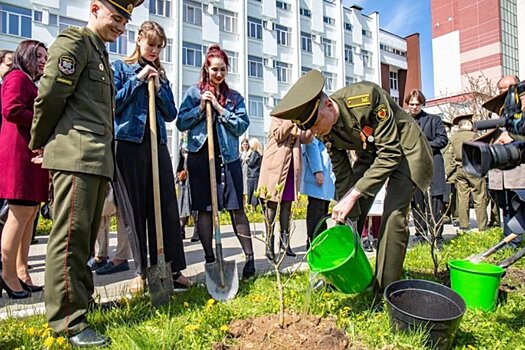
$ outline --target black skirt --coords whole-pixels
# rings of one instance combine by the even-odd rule
[[[230,163],[224,164],[220,155],[216,154],[215,161],[219,210],[236,210],[242,208],[243,198],[243,177],[240,159]],[[187,163],[189,179],[191,191],[191,202],[192,210],[201,211],[211,211],[211,189],[209,173],[208,147],[207,141],[197,153],[188,153]]]

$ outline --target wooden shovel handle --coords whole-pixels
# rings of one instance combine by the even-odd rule
[[[212,107],[210,101],[206,101],[206,118],[207,126],[208,144],[209,164],[211,197],[212,205],[213,227],[216,233],[215,241],[220,243],[220,234],[217,234],[217,229],[219,226],[218,203],[217,190],[217,182],[216,177],[215,158],[214,141],[213,122]]]
[[[151,146],[152,181],[153,185],[153,199],[154,205],[155,223],[157,247],[157,252],[159,256],[164,254],[163,236],[162,221],[160,188],[159,175],[158,152],[157,141],[156,111],[155,98],[155,85],[152,77],[148,82],[148,103],[149,111],[148,115]]]

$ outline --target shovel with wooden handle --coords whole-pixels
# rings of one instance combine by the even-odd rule
[[[225,261],[223,257],[218,208],[218,204],[217,185],[215,163],[214,140],[212,109],[211,103],[207,100],[206,105],[206,111],[208,142],[209,166],[212,207],[212,213],[213,227],[215,235],[216,261],[212,263],[205,263],[205,273],[207,290],[212,297],[216,300],[223,301],[232,299],[237,293],[239,284],[237,268],[235,261]]]
[[[157,264],[146,269],[147,282],[151,300],[154,306],[158,306],[167,303],[174,292],[172,271],[170,262],[166,263],[164,252],[160,190],[157,139],[155,96],[155,87],[153,78],[148,81],[149,109],[149,125],[150,129],[152,176],[154,209],[157,250]]]
[[[485,258],[491,255],[496,252],[516,238],[519,235],[512,233],[511,233],[502,240],[495,245],[484,252],[470,256],[467,259],[474,263],[478,263],[480,262]]]

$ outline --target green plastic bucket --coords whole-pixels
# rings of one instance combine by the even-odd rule
[[[332,284],[340,291],[344,293],[357,293],[362,291],[369,286],[373,279],[373,272],[370,264],[359,242],[359,237],[351,225],[337,225],[324,231],[314,239],[307,255],[307,261],[312,272],[321,274],[325,280]],[[331,216],[326,216],[321,219],[314,232],[315,234],[320,226]]]
[[[493,311],[496,307],[499,287],[501,278],[505,271],[504,269],[498,266],[482,262],[478,263],[474,263],[468,260],[453,260],[448,262],[448,266],[450,271],[451,288],[463,297],[468,308],[475,309],[479,309],[485,311]]]

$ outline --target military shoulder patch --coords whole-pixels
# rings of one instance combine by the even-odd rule
[[[384,104],[380,104],[379,106],[374,109],[374,114],[376,115],[377,119],[378,122],[382,122],[389,118],[389,114],[388,109]]]
[[[352,96],[347,98],[347,106],[348,108],[352,108],[364,106],[368,106],[371,104],[370,101],[370,95],[368,94],[362,94],[364,95],[360,95]]]
[[[64,55],[59,58],[58,65],[58,67],[59,71],[66,75],[71,75],[75,73],[76,69],[76,63],[75,59],[69,56],[65,55]]]

